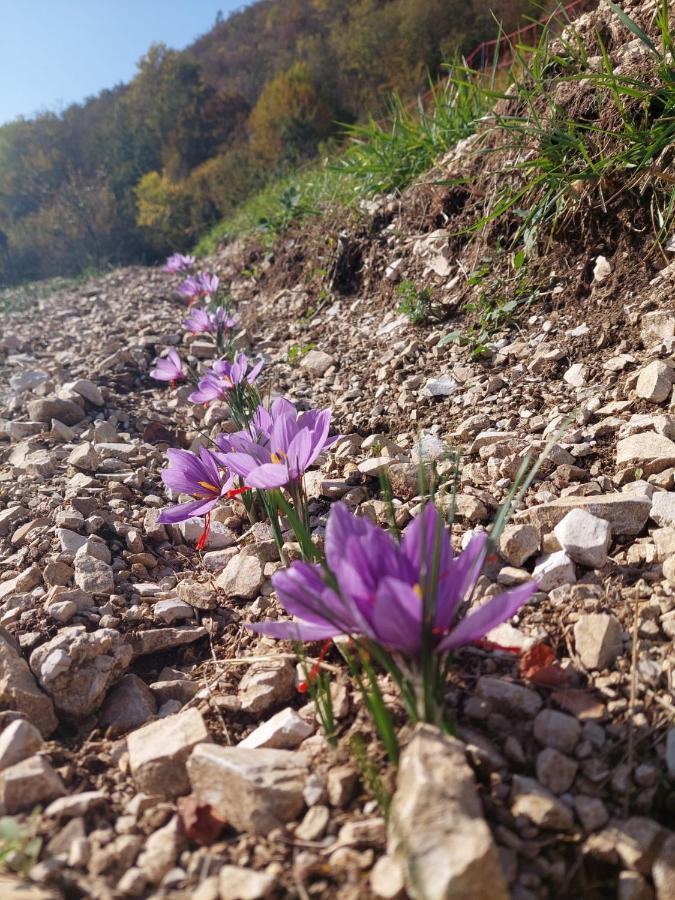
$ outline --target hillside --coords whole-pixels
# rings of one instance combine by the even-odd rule
[[[0,126],[0,284],[74,273],[114,263],[155,260],[175,247],[187,250],[212,226],[275,175],[316,156],[317,152],[339,139],[344,124],[380,114],[393,91],[409,99],[439,73],[441,62],[496,33],[497,23],[485,5],[459,3],[449,0],[347,0],[335,4],[316,0],[260,0],[221,23],[182,53],[157,44],[140,60],[135,79],[68,108],[60,115],[45,113],[32,120],[20,120]],[[529,8],[528,0],[499,0],[493,12],[511,28]]]
[[[455,72],[454,99],[480,89],[479,115],[424,172],[426,122],[388,144],[387,168],[398,188],[378,194],[372,142],[347,174],[355,195],[347,204],[326,193],[309,206],[315,169],[268,194],[268,225],[216,247],[197,264],[221,283],[140,266],[4,292],[0,354],[0,812],[11,816],[12,839],[0,837],[0,893],[8,898],[129,897],[211,900],[242,898],[576,900],[675,898],[675,317],[673,16],[666,2],[601,3],[515,61],[504,85]],[[216,297],[238,321],[221,329],[186,326],[186,297],[199,295],[189,319],[215,322]],[[240,420],[250,400],[261,400],[266,413]],[[190,401],[189,368],[197,375],[199,396]],[[291,614],[304,641],[288,640]],[[218,379],[208,364],[226,351]],[[429,590],[437,602],[425,631]]]

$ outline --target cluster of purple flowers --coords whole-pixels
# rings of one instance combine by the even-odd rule
[[[218,443],[223,452],[220,457],[230,470],[241,477],[247,486],[258,489],[273,489],[298,483],[306,471],[316,460],[320,454],[338,440],[338,436],[329,437],[331,410],[310,410],[299,414],[295,406],[285,398],[280,398],[273,403],[269,411],[264,407],[259,407],[254,415],[250,429],[231,435],[222,435]]]
[[[186,330],[193,334],[215,334],[229,330],[236,324],[237,320],[235,316],[231,315],[225,307],[219,306],[212,312],[202,307],[193,306],[183,324]]]
[[[233,362],[225,359],[214,362],[208,372],[199,380],[197,389],[188,397],[192,403],[207,404],[214,400],[223,400],[242,383],[253,384],[257,378],[264,364],[261,360],[249,369],[250,363],[245,353],[239,353]]]
[[[178,293],[187,299],[189,307],[198,300],[213,300],[217,294],[219,286],[219,278],[214,275],[202,272],[187,278],[178,288]]]
[[[322,565],[297,562],[273,576],[273,584],[281,603],[294,620],[248,625],[256,632],[277,638],[306,641],[330,638],[342,635],[367,637],[388,649],[414,658],[422,651],[424,612],[430,608],[433,614],[431,629],[434,652],[447,652],[481,638],[490,630],[513,616],[536,590],[536,583],[529,582],[489,600],[462,618],[457,618],[461,605],[471,596],[488,551],[486,534],[476,534],[460,556],[453,557],[449,536],[442,519],[433,504],[427,504],[421,514],[406,529],[400,543],[365,517],[355,517],[342,502],[331,507],[325,538],[325,556],[330,579]]]
[[[214,338],[216,352],[221,355],[230,349],[227,336],[238,320],[222,305],[210,310],[204,306],[191,306],[198,300],[212,301],[217,295],[219,287],[218,276],[202,272],[187,278],[178,288],[178,293],[187,298],[189,311],[183,323],[186,330],[193,334],[208,334]],[[241,380],[240,371],[243,366],[245,372],[247,365],[245,356],[240,355],[234,363],[224,359],[215,363],[211,371],[204,376],[193,396],[196,402],[205,402],[225,396],[226,392]],[[150,373],[153,378],[173,384],[190,378],[196,383],[197,377],[193,370],[184,364],[176,350],[170,348],[165,356],[156,359]],[[194,257],[177,253],[167,258],[164,271],[170,273],[190,271],[195,263]],[[262,364],[258,364],[249,375],[249,384],[255,380]]]
[[[161,475],[168,488],[193,496],[194,500],[163,511],[160,520],[174,523],[210,511],[221,498],[231,494],[236,479],[240,479],[242,489],[272,489],[297,483],[323,450],[331,446],[338,438],[328,436],[331,416],[330,411],[312,410],[299,414],[294,405],[285,399],[278,399],[269,411],[261,405],[256,411],[249,429],[231,434],[219,434],[216,440],[218,450],[211,451],[201,448],[198,455],[189,451],[167,450],[169,465]]]
[[[313,545],[303,481],[305,473],[339,437],[330,435],[331,410],[300,411],[287,398],[277,398],[269,407],[261,403],[255,383],[263,366],[239,352],[235,357],[230,339],[225,337],[237,321],[223,305],[210,311],[206,305],[192,306],[197,300],[212,301],[218,294],[219,278],[204,272],[189,276],[178,289],[191,308],[183,326],[193,334],[213,334],[215,353],[221,356],[198,378],[192,366],[186,367],[173,347],[155,363],[151,376],[173,384],[189,377],[196,386],[189,398],[196,405],[224,399],[239,431],[217,434],[213,449],[200,448],[197,452],[175,449],[167,450],[168,464],[161,476],[170,491],[192,498],[162,510],[158,522],[172,524],[203,515],[207,523],[197,548],[204,548],[212,511],[221,501],[241,494],[253,522],[256,507],[264,508],[272,524],[281,559],[285,560],[282,530],[283,517],[296,534],[304,558],[273,575],[273,587],[290,620],[248,624],[257,633],[288,640],[314,641],[346,636],[376,645],[396,663],[392,672],[424,671],[423,678],[434,679],[442,697],[445,659],[439,657],[483,637],[487,632],[513,616],[538,588],[533,580],[472,607],[471,600],[489,549],[487,534],[476,533],[461,554],[454,555],[448,530],[433,502],[427,502],[399,540],[366,517],[358,517],[342,503],[333,504],[328,517],[323,555]],[[195,258],[174,254],[166,262],[167,273],[192,270]],[[428,660],[439,660],[433,676],[427,672]],[[427,721],[435,720],[427,708]]]
[[[163,271],[170,274],[188,271],[192,269],[195,263],[195,257],[188,255],[184,255],[179,253],[175,253],[167,258]]]

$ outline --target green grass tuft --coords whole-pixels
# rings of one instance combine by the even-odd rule
[[[440,84],[432,85],[427,104],[420,101],[411,110],[398,95],[392,96],[387,123],[382,124],[371,117],[367,123],[346,127],[346,135],[350,144],[344,155],[336,162],[336,167],[353,178],[361,194],[368,197],[404,189],[426,171],[445,153],[460,140],[472,134],[479,118],[489,110],[489,93],[485,89],[487,76],[458,66],[449,67],[448,76]]]

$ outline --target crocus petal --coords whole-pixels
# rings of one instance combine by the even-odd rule
[[[443,570],[440,574],[435,623],[438,628],[445,630],[451,626],[457,607],[464,599],[469,597],[481,572],[486,553],[487,543],[487,535],[483,532],[479,532],[474,535],[466,548],[456,559],[451,561],[447,570]]]
[[[306,642],[330,638],[342,634],[341,630],[332,626],[313,625],[294,621],[285,621],[283,622],[243,623],[250,629],[256,633],[275,638],[285,640]]]
[[[255,431],[264,433],[269,435],[273,426],[273,419],[269,411],[265,407],[261,405],[256,410],[252,418],[252,426]]]
[[[199,447],[199,456],[203,469],[208,478],[202,479],[215,486],[218,486],[222,480],[221,470],[217,461],[211,451],[204,447]]]
[[[169,466],[161,472],[161,476],[166,486],[180,493],[187,493],[197,497],[208,495],[206,499],[220,495],[223,478],[218,463],[210,452],[204,448],[200,448],[198,455],[186,450],[172,448],[167,451]]]
[[[489,600],[463,618],[452,630],[449,635],[440,642],[437,648],[437,652],[445,652],[467,644],[481,638],[489,631],[512,617],[537,590],[537,583],[532,581],[522,585],[509,592],[504,593]]]
[[[247,365],[245,357],[243,361],[238,359],[231,366],[228,375],[232,385],[238,385],[243,380]]]
[[[261,489],[271,489],[281,487],[287,484],[291,479],[288,467],[285,463],[267,463],[253,468],[245,478],[246,484],[250,487]]]
[[[171,448],[166,453],[170,465],[161,472],[161,479],[167,487],[178,492],[193,494],[198,488],[201,470],[198,459],[189,451]]]
[[[167,352],[167,357],[177,370],[182,370],[182,363],[179,355],[177,351],[173,348],[169,348]]]
[[[302,429],[293,439],[288,446],[287,453],[287,463],[289,471],[293,479],[299,479],[305,471],[309,463],[312,453],[312,441],[310,432],[306,429]]]
[[[227,453],[223,455],[223,459],[230,470],[245,479],[247,478],[251,471],[258,467],[259,463],[247,453],[239,452]]]
[[[325,552],[328,566],[333,571],[343,559],[344,549],[349,538],[353,536],[358,538],[363,536],[376,527],[368,517],[356,517],[343,502],[337,502],[331,507],[326,528],[325,541]]]
[[[380,581],[375,600],[372,619],[372,624],[377,641],[386,647],[412,654],[419,650],[422,636],[422,600],[410,585],[386,576]]]
[[[270,436],[270,445],[272,452],[285,455],[292,441],[298,432],[297,424],[294,416],[288,415],[284,415],[276,418],[274,422]]]
[[[405,577],[401,578],[398,546],[389,533],[375,527],[361,538],[353,537],[349,538],[343,550],[343,559],[332,567],[343,595],[352,601],[366,622],[372,622],[374,602],[378,586],[382,578],[390,576],[405,581]]]
[[[436,563],[440,581],[443,573],[448,571],[452,553],[449,536],[442,518],[433,503],[427,503],[422,513],[413,520],[404,531],[401,542],[401,549],[404,557],[410,562],[411,570],[415,575],[415,581],[419,582],[423,573],[429,578],[434,568],[434,555],[439,554]]]
[[[164,370],[160,368],[158,363],[155,369],[150,370],[150,376],[157,380],[169,382],[174,380],[174,376],[171,372]]]
[[[260,360],[250,371],[247,376],[247,380],[249,384],[253,384],[257,378],[264,365],[264,361]]]
[[[295,407],[291,401],[284,397],[279,397],[272,403],[271,412],[271,416],[274,421],[279,415],[288,415],[297,416],[297,412]]]
[[[313,462],[319,454],[324,448],[330,426],[331,414],[331,410],[324,410],[319,413],[311,430],[312,436],[312,441],[313,455],[309,462]]]
[[[222,388],[212,376],[207,375],[198,382],[198,389],[190,394],[188,399],[194,403],[207,403],[215,399],[223,398],[224,392]]]
[[[335,627],[346,632],[353,630],[353,622],[349,610],[338,595],[327,587],[321,576],[321,566],[296,561],[288,568],[280,571],[273,576],[273,586],[283,607],[289,614],[312,624]]]
[[[163,509],[157,519],[158,524],[174,524],[188,519],[194,516],[199,516],[204,515],[212,509],[218,503],[217,498],[206,500],[200,499],[187,502],[176,506]]]

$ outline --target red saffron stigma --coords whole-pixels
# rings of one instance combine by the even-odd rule
[[[298,692],[302,693],[306,693],[310,685],[316,678],[321,668],[321,664],[325,658],[332,643],[332,639],[327,639],[324,643],[318,656],[317,660],[310,670],[307,679],[301,682],[298,686]]]
[[[253,489],[244,485],[243,487],[236,488],[229,491],[225,494],[228,498],[232,498],[238,496]]]
[[[204,549],[210,532],[211,524],[211,513],[209,510],[205,517],[205,526],[203,531],[195,548],[200,551]]]

